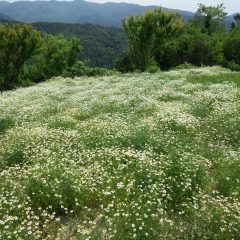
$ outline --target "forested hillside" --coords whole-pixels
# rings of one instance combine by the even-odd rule
[[[136,15],[143,14],[147,10],[154,9],[158,6],[142,6],[134,4],[122,3],[108,3],[102,4],[84,1],[85,0],[76,0],[74,1],[19,1],[11,3],[7,2],[0,2],[0,12],[1,12],[10,16],[16,20],[24,22],[54,22],[77,23],[88,23],[101,25],[106,26],[110,26],[121,27],[123,19],[128,16],[132,15]],[[181,14],[186,21],[193,16],[193,13],[185,11],[173,10]]]
[[[0,21],[7,21],[12,20],[11,17],[8,16],[0,12]]]
[[[56,35],[57,34],[62,34],[66,37],[70,37],[72,36],[79,37],[82,47],[82,59],[90,60],[90,66],[100,67],[104,67],[111,68],[119,57],[126,47],[126,38],[124,33],[122,29],[111,27],[104,27],[96,25],[86,24],[76,24],[54,23],[33,23],[32,26],[36,29],[49,33]]]
[[[123,52],[127,45],[126,37],[122,29],[113,27],[106,27],[98,25],[86,24],[72,24],[62,23],[40,22],[35,23],[31,23],[32,27],[44,33],[56,35],[63,35],[67,38],[76,37],[80,39],[82,47],[81,59],[88,61],[90,66],[97,67],[101,67],[110,68],[114,67],[116,61],[120,56]],[[24,23],[16,21],[9,17],[3,14],[0,14],[0,23],[13,25],[16,24],[24,24]]]

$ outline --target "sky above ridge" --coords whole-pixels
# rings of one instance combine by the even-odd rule
[[[226,12],[229,14],[240,12],[240,0],[87,0],[89,1],[102,3],[111,1],[112,2],[123,2],[134,3],[142,5],[160,5],[167,8],[170,8],[183,10],[195,12],[200,2],[205,4],[215,6],[223,2],[226,8]]]

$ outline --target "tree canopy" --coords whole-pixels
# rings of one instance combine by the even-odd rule
[[[234,22],[232,24],[232,29],[236,27],[240,28],[240,13],[239,13],[235,14],[235,15],[233,19],[234,19]]]
[[[177,14],[164,11],[160,8],[154,11],[145,13],[143,16],[131,17],[124,20],[123,27],[128,40],[128,49],[121,57],[116,64],[117,69],[123,72],[139,70],[142,71],[156,71],[159,69],[166,70],[181,65],[188,66],[188,64],[196,66],[206,66],[221,65],[229,68],[233,70],[240,70],[240,65],[239,60],[240,54],[239,47],[240,31],[238,27],[240,23],[240,15],[238,14],[234,17],[236,26],[233,32],[228,31],[225,21],[225,8],[223,4],[215,6],[207,6],[199,3],[199,7],[194,17],[188,22],[184,22]]]
[[[32,29],[31,25],[22,25],[18,24],[13,26],[10,26],[6,24],[1,24],[0,27],[0,83],[0,87],[3,87],[5,89],[10,89],[16,85],[19,80],[19,76],[22,70],[24,65],[39,47],[41,37],[39,32]]]
[[[138,69],[144,72],[151,64],[155,62],[155,57],[156,53],[166,41],[172,38],[177,35],[183,26],[183,20],[178,14],[170,12],[165,12],[160,8],[153,11],[146,12],[144,16],[132,16],[124,20],[123,24],[123,28],[125,32],[128,39],[128,53],[133,65]]]
[[[226,11],[225,13],[225,8],[223,3],[215,7],[213,6],[207,6],[201,3],[200,3],[197,11],[195,15],[195,20],[200,27],[201,27],[202,31],[207,33],[210,34],[224,28],[225,24],[225,18],[227,15]]]

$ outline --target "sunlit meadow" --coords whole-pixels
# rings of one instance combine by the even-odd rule
[[[0,94],[0,240],[8,240],[64,239],[69,240],[101,239],[182,240],[229,240],[239,240],[240,233],[240,74],[231,72],[219,67],[172,71],[153,74],[131,74],[92,78],[56,78],[35,86]]]

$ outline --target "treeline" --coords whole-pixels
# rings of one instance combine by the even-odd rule
[[[12,89],[17,86],[27,86],[33,83],[38,83],[54,76],[59,76],[61,75],[66,77],[83,76],[81,75],[91,76],[107,74],[111,73],[111,71],[103,68],[93,68],[89,67],[87,62],[81,61],[82,49],[79,38],[73,37],[65,38],[61,35],[55,36],[39,32],[33,29],[32,26],[25,24],[14,24],[16,25],[0,24],[0,90],[7,90]]]
[[[236,71],[240,71],[240,14],[236,14],[230,30],[226,27],[225,19],[226,15],[224,6],[222,4],[215,7],[199,4],[199,7],[194,17],[188,23],[184,22],[180,15],[170,12],[165,12],[160,8],[154,11],[148,12],[142,16],[133,16],[126,19],[123,24],[123,28],[126,34],[128,41],[128,48],[120,58],[116,65],[117,69],[123,72],[136,71],[134,70],[155,72],[160,69],[165,70],[181,65],[186,67],[191,65],[198,66],[221,65]]]

